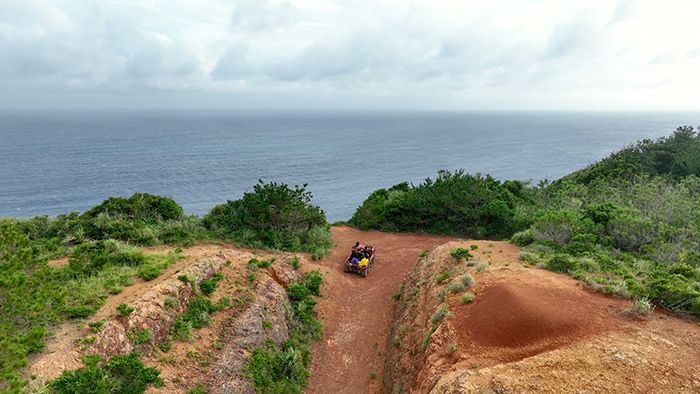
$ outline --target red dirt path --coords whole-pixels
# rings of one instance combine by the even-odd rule
[[[312,345],[313,362],[310,369],[309,383],[305,393],[366,393],[381,392],[381,377],[383,372],[385,349],[388,332],[394,315],[394,302],[391,296],[396,293],[406,274],[417,261],[418,254],[422,251],[455,239],[456,238],[421,235],[385,233],[375,231],[364,232],[346,227],[333,227],[334,247],[329,255],[318,263],[324,276],[323,299],[315,306],[324,325],[323,341]],[[357,241],[376,247],[377,253],[375,262],[366,279],[355,273],[344,273],[342,264],[349,254],[351,248]],[[371,379],[370,372],[376,372],[376,377]]]

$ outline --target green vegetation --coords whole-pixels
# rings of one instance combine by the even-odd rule
[[[417,186],[403,183],[373,192],[356,211],[349,223],[363,229],[375,228],[384,231],[422,231],[471,237],[501,238],[510,236],[512,242],[525,247],[519,258],[527,263],[524,267],[535,265],[571,275],[606,293],[648,300],[679,312],[700,315],[700,151],[700,136],[691,126],[680,127],[670,136],[653,141],[645,140],[613,154],[601,161],[554,182],[543,181],[535,186],[516,181],[497,182],[488,176],[440,171],[435,182],[429,179]],[[486,270],[489,262],[469,262],[479,271]],[[450,253],[458,260],[468,258],[468,250]],[[436,279],[441,282],[450,278],[445,271]]]
[[[19,392],[26,384],[16,370],[25,365],[27,355],[43,348],[45,335],[67,319],[89,318],[102,305],[110,294],[117,294],[133,283],[135,276],[152,281],[181,256],[177,252],[164,256],[144,254],[139,247],[164,244],[186,245],[205,240],[236,240],[250,247],[311,252],[316,259],[327,253],[330,246],[330,232],[323,211],[310,204],[311,194],[303,188],[290,188],[283,184],[261,182],[252,193],[246,193],[242,199],[218,206],[203,218],[183,214],[182,208],[169,198],[139,192],[128,198],[112,197],[82,214],[75,212],[54,217],[43,215],[28,219],[0,218],[0,379],[7,381],[8,392]],[[56,268],[47,265],[48,259],[69,256],[68,266]],[[218,285],[214,279],[201,284],[202,294],[210,294]],[[182,320],[176,332],[186,337],[191,320]],[[275,260],[260,263],[265,268]],[[298,258],[290,263],[298,266]],[[189,282],[194,278],[182,277]]]
[[[470,293],[466,293],[461,296],[460,297],[460,303],[465,304],[473,301],[475,294]]]
[[[161,387],[165,384],[159,376],[160,371],[155,368],[146,368],[135,353],[124,356],[114,356],[107,363],[97,354],[87,355],[81,358],[86,367],[71,371],[64,370],[61,376],[47,383],[47,392],[59,394],[88,393],[102,394],[115,393],[143,393],[150,384],[156,387]]]
[[[130,315],[134,310],[134,308],[130,307],[128,307],[126,303],[120,303],[116,308],[120,313],[122,316],[126,317]]]
[[[516,216],[516,206],[523,200],[526,185],[518,181],[507,181],[502,183],[489,176],[470,175],[461,170],[452,173],[442,169],[434,181],[429,178],[417,186],[400,183],[388,189],[380,189],[373,192],[355,212],[349,223],[364,230],[372,228],[388,231],[397,231],[412,232],[420,230],[435,233],[461,235],[477,238],[500,238],[509,236],[522,227]]]
[[[329,226],[326,221],[325,213],[318,207],[311,204],[312,194],[305,190],[306,184],[302,187],[289,188],[286,184],[273,183],[265,184],[261,181],[254,188],[254,192],[246,192],[242,199],[231,201],[213,208],[203,219],[204,225],[220,237],[240,241],[252,247],[308,252],[317,258],[327,254],[331,244]]]
[[[469,250],[462,248],[456,248],[450,252],[450,256],[454,257],[456,260],[461,261],[465,261],[468,259],[473,258]]]
[[[530,227],[512,236],[513,242],[525,247],[520,259],[555,271],[567,273],[587,283],[596,290],[649,301],[685,313],[700,315],[700,231],[697,223],[700,216],[700,201],[699,156],[694,153],[700,146],[700,138],[691,127],[681,127],[672,136],[653,141],[646,140],[616,153],[601,161],[551,184],[544,182],[532,190],[532,204],[526,209],[533,219]]]
[[[248,362],[246,368],[258,392],[263,393],[302,393],[303,388],[307,385],[308,367],[311,359],[308,347],[310,340],[319,340],[322,332],[322,325],[315,317],[314,307],[316,300],[311,294],[318,294],[322,278],[319,271],[312,271],[304,277],[302,284],[293,284],[286,290],[291,302],[291,315],[288,319],[290,334],[290,339],[283,342],[280,349],[270,339],[264,348],[254,349]]]
[[[202,293],[206,295],[206,296],[210,296],[213,292],[218,286],[218,281],[222,280],[224,276],[220,273],[214,273],[211,279],[207,279],[202,281],[199,286]]]

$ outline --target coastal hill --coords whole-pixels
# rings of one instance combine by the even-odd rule
[[[315,261],[302,254],[298,273],[288,265],[293,254],[273,254],[224,245],[200,245],[182,249],[183,258],[168,268],[160,278],[149,282],[141,280],[110,298],[96,314],[84,321],[68,323],[48,341],[45,351],[31,358],[26,372],[37,376],[30,387],[60,375],[63,370],[81,367],[80,356],[95,349],[95,343],[85,345],[85,339],[96,336],[88,324],[102,320],[121,320],[115,309],[120,303],[137,304],[168,280],[200,262],[215,260],[224,278],[212,295],[212,301],[223,297],[242,298],[241,283],[248,283],[248,260],[276,258],[270,267],[257,270],[256,283],[250,286],[254,296],[242,307],[213,313],[211,325],[195,331],[191,341],[174,343],[172,349],[161,351],[151,340],[141,347],[146,366],[159,368],[166,387],[147,389],[153,393],[186,393],[202,384],[208,392],[230,392],[232,386],[244,392],[255,392],[243,372],[243,366],[249,349],[262,345],[270,338],[279,343],[279,327],[286,326],[284,313],[278,314],[275,292],[269,289],[284,278],[319,269],[325,277],[316,309],[324,327],[322,340],[311,345],[312,364],[306,393],[361,393],[384,392],[436,393],[541,392],[694,392],[700,385],[700,328],[697,323],[657,307],[649,316],[625,314],[630,301],[592,291],[570,276],[538,268],[518,259],[520,248],[508,242],[463,240],[450,237],[360,231],[342,226],[332,228],[334,245],[328,257]],[[375,264],[368,277],[343,272],[342,263],[356,239],[373,245],[379,253]],[[466,274],[473,276],[473,285],[461,291],[448,290]],[[458,248],[470,249],[474,257],[460,262],[448,253]],[[130,347],[134,340],[119,336],[111,338],[113,348]],[[446,305],[444,316],[436,326],[434,316]],[[156,247],[148,253],[166,253],[169,248]],[[150,302],[165,304],[168,293]],[[475,294],[471,302],[459,301],[466,294]],[[436,281],[445,272],[451,272],[449,280]],[[274,322],[275,326],[264,327],[264,321]],[[50,264],[66,264],[65,258]],[[419,254],[428,248],[430,252],[419,258]]]

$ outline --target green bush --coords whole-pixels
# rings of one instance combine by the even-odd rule
[[[326,221],[325,213],[318,207],[311,204],[312,197],[310,192],[306,191],[305,186],[290,188],[285,184],[270,183],[266,184],[261,181],[254,188],[253,192],[246,192],[242,199],[228,202],[213,208],[203,219],[204,226],[223,235],[243,242],[249,246],[307,252],[321,255],[325,254],[331,245],[329,227]]]
[[[100,394],[119,393],[135,394],[144,392],[149,385],[156,387],[161,387],[165,384],[160,376],[160,371],[155,368],[146,368],[135,353],[124,356],[114,356],[107,363],[97,354],[83,356],[82,361],[87,367],[71,371],[64,370],[61,376],[49,382],[46,387],[47,392],[59,394],[88,393]]]
[[[465,274],[459,278],[460,283],[466,288],[468,288],[472,286],[474,282],[474,278],[469,274]]]
[[[215,273],[211,279],[203,280],[200,284],[200,289],[205,295],[210,296],[213,292],[218,286],[218,281],[222,279],[223,275],[219,273]]]
[[[453,250],[449,253],[452,257],[459,261],[462,260],[466,260],[472,258],[473,258],[473,256],[470,252],[470,250],[463,248],[460,247]]]
[[[466,286],[462,283],[458,281],[454,281],[449,284],[448,287],[449,290],[454,293],[459,293],[465,290]]]
[[[308,288],[303,285],[299,284],[292,284],[286,290],[289,297],[292,301],[301,301],[307,298],[311,292]]]
[[[120,303],[116,308],[120,313],[122,316],[126,317],[130,315],[134,310],[134,308],[130,307],[125,303]]]
[[[428,178],[418,186],[408,185],[405,181],[388,189],[379,189],[372,193],[355,212],[349,223],[362,229],[375,228],[384,231],[399,231],[412,232],[420,230],[435,233],[463,235],[473,237],[504,237],[522,229],[515,219],[515,208],[522,200],[523,183],[507,182],[502,184],[489,176],[483,177],[479,174],[472,176],[460,170],[453,173],[441,169],[435,181]]]
[[[152,195],[147,193],[136,193],[127,199],[120,197],[110,197],[101,204],[90,209],[80,217],[93,219],[101,214],[106,213],[112,215],[122,215],[131,220],[152,224],[161,221],[165,221],[177,219],[183,215],[183,210],[175,201],[170,198]]]
[[[553,271],[564,273],[568,273],[574,270],[578,267],[576,260],[572,259],[569,255],[561,254],[555,254],[547,263],[547,268]]]
[[[322,275],[319,270],[315,270],[308,273],[304,276],[303,282],[305,287],[309,289],[310,293],[317,296],[320,296],[320,287],[323,281]]]
[[[531,229],[527,229],[516,233],[511,236],[510,241],[514,244],[522,247],[531,244],[534,240],[533,234]]]
[[[161,275],[161,272],[159,268],[153,265],[147,265],[140,267],[136,275],[146,281],[149,281],[154,279]]]

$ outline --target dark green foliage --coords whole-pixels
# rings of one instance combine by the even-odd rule
[[[572,271],[577,268],[576,260],[571,259],[567,254],[555,254],[547,263],[547,268],[553,271],[565,273]]]
[[[120,313],[122,316],[126,317],[130,315],[134,310],[134,308],[130,307],[125,303],[120,303],[116,308]]]
[[[163,385],[163,380],[159,377],[160,371],[155,368],[146,368],[135,353],[124,356],[115,356],[106,363],[98,354],[87,355],[82,358],[85,368],[70,371],[64,370],[61,376],[47,383],[47,392],[57,394],[92,393],[96,394],[125,393],[130,394],[143,393],[150,384],[159,387]]]
[[[173,200],[167,197],[157,196],[146,193],[136,193],[127,199],[120,197],[110,197],[101,204],[90,209],[81,216],[87,218],[95,218],[101,214],[120,215],[134,221],[140,221],[151,224],[160,221],[164,221],[176,219],[183,215],[183,209]]]
[[[462,248],[456,248],[450,252],[450,256],[454,257],[457,260],[464,260],[468,259],[473,258],[473,256],[468,249]]]
[[[152,280],[156,278],[161,275],[161,270],[157,267],[153,265],[145,265],[141,267],[140,267],[137,273],[138,276],[143,279],[143,280],[148,281]]]
[[[258,348],[254,350],[245,368],[259,393],[303,393],[303,388],[307,385],[308,369],[311,358],[308,348],[309,341],[313,339],[320,339],[322,331],[322,324],[316,319],[313,308],[317,301],[310,294],[318,294],[322,280],[321,271],[312,271],[305,276],[304,285],[294,284],[287,289],[291,302],[291,315],[289,321],[290,339],[282,343],[282,348],[278,349],[270,340],[265,348]]]
[[[81,318],[85,318],[90,316],[96,312],[96,308],[86,306],[82,305],[71,307],[65,307],[64,310],[68,318],[72,318],[74,319]]]
[[[691,266],[687,264],[681,263],[679,264],[675,264],[670,267],[669,271],[671,274],[680,275],[686,278],[691,279],[695,278],[697,275],[697,271]]]
[[[300,301],[305,299],[311,293],[308,288],[303,285],[299,284],[291,284],[287,289],[287,293],[289,297],[292,301]]]
[[[319,270],[315,270],[308,273],[304,276],[304,286],[309,289],[310,293],[317,296],[320,296],[320,287],[323,282],[322,275]]]
[[[196,388],[189,391],[188,390],[188,394],[206,394],[207,392],[205,387],[202,383],[198,383]]]
[[[219,273],[215,273],[211,279],[203,280],[200,284],[200,289],[204,295],[210,296],[213,292],[218,286],[218,281],[222,279],[223,275]]]
[[[330,245],[330,233],[324,212],[318,207],[311,204],[312,196],[305,188],[296,186],[292,189],[285,184],[270,183],[266,184],[261,181],[254,188],[253,192],[246,192],[242,199],[228,202],[213,208],[203,219],[204,224],[210,229],[229,237],[243,242],[250,246],[316,253],[321,252],[326,253]]]
[[[380,189],[372,193],[357,210],[349,222],[362,229],[376,228],[385,231],[402,231],[411,232],[421,230],[435,233],[465,235],[465,236],[495,238],[509,236],[515,231],[521,229],[515,218],[515,207],[521,201],[522,183],[514,183],[502,184],[489,176],[470,175],[461,170],[452,173],[441,169],[435,181],[428,178],[418,186],[409,186],[405,183],[394,186],[388,190]],[[514,194],[511,190],[516,190],[519,194]]]
[[[689,175],[700,176],[700,138],[693,128],[689,126],[678,127],[671,136],[660,138],[654,141],[646,139],[622,150],[612,154],[607,158],[584,169],[576,172],[564,178],[588,185],[604,179],[631,179],[641,176],[660,176],[672,179],[679,180]]]

